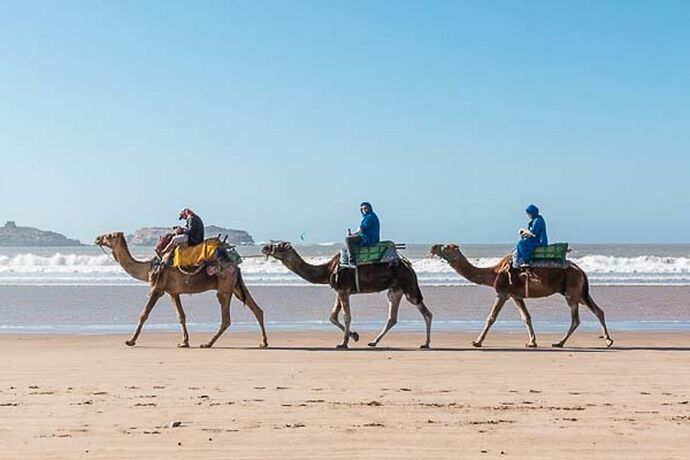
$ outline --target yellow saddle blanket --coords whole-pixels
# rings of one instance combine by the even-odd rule
[[[222,244],[218,239],[214,238],[212,239],[208,239],[198,245],[183,247],[176,247],[173,259],[173,266],[178,268],[181,267],[186,267],[197,266],[214,257],[217,250]]]

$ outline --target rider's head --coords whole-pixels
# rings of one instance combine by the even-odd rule
[[[181,220],[186,219],[190,216],[194,214],[192,210],[188,208],[185,208],[181,210],[179,214],[179,219]]]
[[[525,210],[528,216],[532,219],[533,219],[539,215],[539,211],[538,207],[533,204],[529,204]]]
[[[369,202],[362,202],[360,205],[360,210],[363,215],[367,214],[372,211],[374,210]]]

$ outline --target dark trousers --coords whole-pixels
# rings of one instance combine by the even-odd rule
[[[349,255],[350,264],[356,264],[355,255],[361,241],[361,237],[354,235],[346,237],[346,243]]]

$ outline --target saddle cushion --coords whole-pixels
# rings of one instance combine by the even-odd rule
[[[178,268],[181,267],[188,267],[197,266],[215,257],[219,248],[224,245],[216,238],[208,239],[198,245],[181,247],[176,247],[173,259],[173,266]]]
[[[391,241],[382,241],[374,245],[358,247],[355,254],[355,258],[357,265],[382,262],[383,257],[392,250],[395,251],[395,243]]]
[[[536,248],[532,254],[529,261],[530,265],[541,262],[550,261],[558,261],[560,262],[565,261],[568,250],[568,243],[558,243]]]

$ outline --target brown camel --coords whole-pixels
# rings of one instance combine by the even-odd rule
[[[347,348],[350,336],[357,342],[360,335],[350,331],[351,322],[350,295],[360,293],[371,293],[386,290],[389,304],[389,316],[386,324],[379,334],[368,345],[373,348],[397,322],[399,306],[403,296],[421,312],[426,324],[426,339],[421,348],[428,348],[430,344],[430,334],[432,314],[424,304],[422,294],[417,281],[417,276],[408,261],[402,260],[395,266],[383,263],[363,265],[358,268],[359,278],[359,290],[355,278],[355,270],[351,268],[339,268],[339,254],[334,255],[326,264],[312,265],[304,261],[288,241],[265,245],[262,249],[263,254],[277,259],[289,269],[310,283],[330,285],[336,292],[335,304],[330,315],[330,321],[345,333],[343,341],[337,348]],[[338,317],[342,308],[345,325],[341,324]]]
[[[564,337],[558,342],[553,344],[553,347],[563,347],[580,323],[579,305],[584,304],[598,318],[608,348],[614,343],[607,330],[603,310],[596,304],[591,295],[587,276],[583,270],[570,261],[566,268],[531,268],[529,277],[520,276],[519,271],[510,269],[511,255],[506,256],[493,267],[480,268],[471,264],[455,244],[444,245],[436,244],[430,248],[431,255],[436,255],[447,261],[455,271],[473,283],[493,287],[497,295],[496,299],[482,331],[473,343],[474,347],[481,347],[487,334],[507,300],[511,297],[528,329],[529,338],[528,347],[536,347],[537,343],[530,316],[523,299],[545,297],[558,293],[565,297],[571,312],[571,325]]]
[[[140,315],[136,329],[131,338],[125,342],[129,346],[134,346],[141,332],[143,325],[156,303],[164,293],[168,294],[175,308],[182,333],[182,341],[178,346],[184,348],[189,347],[189,338],[186,326],[186,316],[181,303],[180,295],[199,293],[211,290],[216,290],[221,309],[221,323],[218,330],[208,343],[201,345],[202,348],[210,348],[230,325],[230,304],[233,294],[251,310],[259,324],[261,335],[260,348],[267,348],[267,338],[264,325],[263,311],[256,303],[250,294],[242,278],[239,267],[221,276],[215,275],[209,276],[204,269],[195,274],[184,274],[175,268],[169,267],[164,268],[157,276],[151,276],[152,260],[146,261],[138,261],[132,257],[122,231],[98,236],[95,241],[96,245],[110,248],[114,258],[130,276],[136,279],[150,283],[150,290],[147,301]]]

